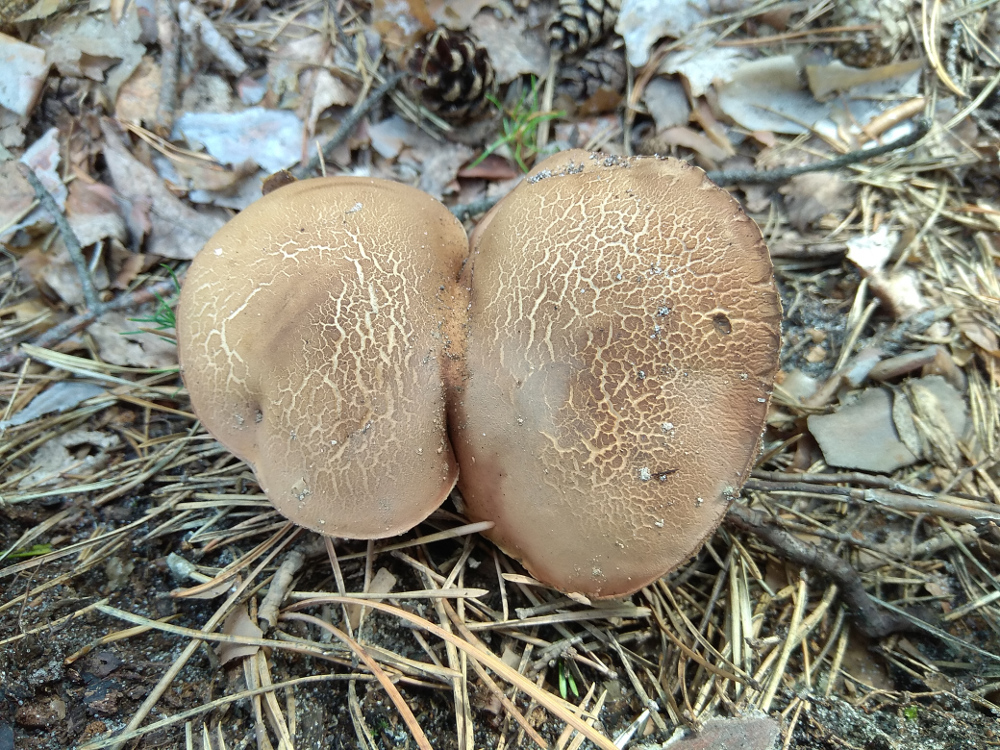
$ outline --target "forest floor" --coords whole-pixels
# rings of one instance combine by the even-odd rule
[[[677,748],[980,748],[1000,746],[1000,223],[1000,7],[994,1],[624,2],[617,20],[610,2],[307,0],[303,2],[135,0],[0,0],[0,420],[0,750],[121,747],[282,748]],[[190,260],[223,222],[261,195],[263,178],[276,172],[371,175],[414,185],[450,207],[468,229],[545,154],[579,147],[616,156],[667,154],[700,166],[732,193],[765,234],[783,307],[781,359],[758,464],[722,525],[686,564],[626,599],[592,602],[542,586],[480,534],[451,499],[415,530],[372,543],[328,539],[286,523],[262,493],[251,471],[200,426],[179,375],[171,312]],[[453,54],[462,64],[435,86],[431,73]]]

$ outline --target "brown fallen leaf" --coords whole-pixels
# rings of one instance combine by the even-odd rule
[[[122,122],[138,125],[155,121],[162,79],[160,67],[152,57],[145,56],[130,78],[120,87],[115,106],[115,118]]]
[[[855,186],[838,175],[829,173],[812,173],[794,176],[778,191],[784,195],[790,223],[801,232],[815,221],[828,214],[844,212],[850,209],[854,202]]]
[[[99,183],[89,183],[78,179],[70,184],[65,211],[67,219],[81,246],[85,248],[103,239],[111,237],[124,242],[127,235],[125,223],[114,199],[114,190],[109,186]]]
[[[854,402],[840,407],[833,414],[809,416],[807,420],[809,430],[818,442],[828,465],[844,468],[886,473],[915,462],[917,458],[900,439],[893,420],[891,400],[888,390],[881,388],[870,388],[862,393]]]
[[[177,366],[177,351],[176,344],[165,340],[155,333],[142,331],[144,324],[130,319],[139,316],[133,312],[129,314],[112,311],[107,313],[86,329],[97,343],[99,354],[103,360],[113,364],[138,367],[163,368]]]
[[[520,171],[507,160],[491,154],[474,166],[464,167],[458,171],[457,176],[463,178],[477,178],[491,180],[500,180],[511,179],[521,175]]]
[[[488,52],[498,83],[507,83],[523,74],[532,74],[540,78],[547,73],[549,61],[549,48],[538,31],[527,28],[525,19],[520,15],[505,19],[500,19],[491,11],[483,11],[476,16],[470,26],[470,30]]]
[[[259,638],[263,637],[263,631],[252,621],[247,612],[245,604],[236,607],[224,622],[223,634],[252,638]],[[218,647],[217,652],[220,662],[224,665],[236,659],[256,654],[260,647],[255,645],[222,642]]]
[[[190,208],[168,190],[159,176],[132,156],[108,120],[104,120],[100,125],[106,141],[104,153],[117,194],[130,209],[129,222],[135,244],[140,244],[143,234],[147,234],[145,248],[147,252],[169,258],[187,260],[193,258],[203,245],[226,221],[219,213],[202,213]]]

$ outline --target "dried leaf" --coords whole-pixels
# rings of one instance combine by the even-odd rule
[[[4,107],[20,116],[26,116],[31,113],[41,93],[49,68],[44,50],[0,33],[0,106]]]
[[[463,30],[468,29],[474,17],[484,8],[492,4],[492,0],[429,0],[427,4],[433,19],[439,25],[444,26],[452,30]]]
[[[691,107],[686,93],[683,86],[678,80],[657,77],[649,82],[643,93],[643,100],[656,125],[657,132],[672,127],[686,125],[691,115]]]
[[[29,2],[18,4],[24,7],[24,5],[31,6],[16,18],[16,23],[21,23],[36,20],[43,20],[71,7],[73,0],[40,0],[33,4]],[[6,16],[4,21],[7,22]]]
[[[52,413],[60,413],[73,409],[84,401],[106,392],[102,386],[79,381],[64,381],[55,383],[33,399],[28,405],[6,421],[0,421],[0,430],[26,423]]]
[[[293,112],[256,107],[237,112],[230,113],[214,112],[187,112],[175,120],[173,138],[184,138],[193,147],[202,147],[221,164],[241,164],[250,159],[268,172],[275,172],[298,163],[302,156],[303,140],[303,123]]]
[[[458,171],[457,176],[464,178],[477,178],[491,180],[506,180],[520,176],[521,172],[507,160],[495,155],[489,155],[474,167],[465,167]]]
[[[520,15],[505,19],[497,18],[493,12],[485,11],[477,15],[470,26],[470,30],[488,52],[498,83],[507,83],[524,74],[532,74],[540,78],[547,74],[549,61],[549,50],[548,45],[537,30],[527,28],[525,19]]]
[[[358,95],[348,87],[345,83],[325,69],[316,70],[313,86],[311,107],[307,121],[308,130],[311,135],[315,134],[317,121],[323,112],[331,106],[349,106],[354,104]]]
[[[226,619],[223,626],[223,634],[249,638],[262,638],[264,632],[252,621],[247,612],[246,605],[237,605]],[[259,646],[224,642],[219,644],[216,652],[222,665],[226,664],[238,658],[255,655],[259,650]]]
[[[976,320],[970,313],[958,312],[953,317],[960,331],[973,343],[985,351],[993,355],[1000,354],[1000,348],[998,348],[998,337],[990,328]]]
[[[680,38],[692,30],[703,21],[718,13],[736,12],[752,4],[749,0],[623,0],[615,30],[624,38],[629,61],[636,69],[648,63],[652,46],[663,37]]]
[[[719,107],[730,117],[748,130],[769,130],[780,133],[797,134],[807,132],[810,128],[833,129],[833,117],[848,116],[858,123],[866,123],[891,105],[884,96],[916,96],[920,73],[915,71],[852,88],[850,97],[838,97],[826,102],[819,102],[802,83],[802,68],[794,55],[779,55],[744,63],[719,86]]]
[[[7,239],[21,229],[32,227],[40,222],[51,224],[52,220],[44,209],[37,207],[29,213],[25,213],[36,199],[34,191],[23,176],[18,171],[17,162],[12,160],[0,164],[0,227],[5,227],[0,234],[0,240]],[[30,166],[60,207],[65,207],[68,191],[58,171],[60,160],[60,147],[57,128],[50,128],[29,147],[19,161]]]
[[[686,127],[673,127],[657,133],[654,141],[667,147],[679,146],[693,150],[705,159],[710,161],[713,167],[728,156],[728,152],[717,145],[705,135]],[[662,151],[668,151],[665,147]]]
[[[847,241],[848,252],[847,257],[867,275],[879,272],[886,264],[899,241],[900,233],[889,230],[888,224],[882,224],[875,233],[855,237]]]
[[[790,223],[800,231],[804,231],[810,225],[827,214],[845,212],[851,208],[854,202],[855,186],[839,175],[827,173],[809,173],[792,177],[779,191],[784,195]]]
[[[161,69],[151,57],[145,56],[131,77],[120,87],[115,106],[115,116],[119,121],[138,125],[144,122],[153,122],[156,117],[156,112],[159,100],[159,92],[162,84]]]
[[[844,92],[862,85],[880,82],[908,75],[922,68],[924,60],[916,59],[868,68],[858,68],[849,66],[837,60],[824,65],[807,65],[805,71],[809,87],[816,100],[822,100],[834,92]]]
[[[367,593],[378,594],[383,594],[390,593],[394,587],[397,581],[396,577],[385,568],[379,568],[372,580],[368,588]],[[352,629],[356,631],[360,625],[360,619],[363,604],[347,604],[347,612]],[[380,598],[374,601],[382,601]]]
[[[712,47],[706,48],[696,39],[690,48],[672,52],[665,57],[659,68],[658,73],[672,75],[679,74],[686,80],[692,97],[697,98],[705,95],[716,81],[724,82],[730,80],[742,64],[749,59],[747,49],[732,47]]]
[[[129,319],[138,315],[112,311],[106,313],[87,329],[97,344],[102,359],[113,364],[138,367],[161,368],[173,367],[177,365],[177,351],[176,344],[166,341],[155,333],[138,331],[144,326],[140,323]]]
[[[141,34],[137,8],[133,3],[126,11],[121,23],[113,23],[109,14],[73,14],[60,16],[48,25],[46,32],[38,36],[38,44],[45,48],[49,60],[63,76],[86,77],[105,83],[111,101],[115,100],[120,86],[129,78],[140,63],[146,50],[138,41]]]
[[[125,223],[115,202],[113,189],[106,185],[98,183],[89,183],[77,178],[69,187],[69,195],[66,202],[66,216],[73,231],[82,247],[87,247],[103,239],[110,237],[125,242],[127,235]]]
[[[49,439],[38,448],[33,455],[28,474],[17,484],[20,489],[46,486],[61,481],[64,473],[83,476],[94,472],[105,466],[108,460],[108,451],[120,445],[120,440],[116,434],[94,431],[78,428]]]
[[[147,232],[146,249],[149,253],[175,259],[192,259],[205,243],[225,222],[224,217],[197,212],[185,205],[165,187],[157,174],[134,158],[108,123],[104,121],[101,125],[106,144],[104,153],[117,193],[130,209],[128,220],[136,242]]]
[[[398,49],[412,44],[419,37],[435,26],[424,0],[375,0],[372,4],[372,27],[380,34],[387,46]]]
[[[809,416],[807,421],[809,430],[816,439],[828,464],[839,467],[886,473],[915,462],[917,458],[899,438],[894,425],[889,394],[884,388],[872,388],[865,391],[852,403],[842,406],[833,414]]]

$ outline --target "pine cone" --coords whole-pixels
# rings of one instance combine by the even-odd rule
[[[548,24],[548,35],[551,46],[568,55],[587,50],[595,45],[613,30],[620,7],[620,0],[559,0],[558,6]]]
[[[837,56],[848,65],[867,68],[889,63],[895,58],[898,51],[909,38],[910,29],[908,15],[911,3],[907,0],[841,0],[833,6],[830,24],[837,26],[842,25],[875,24],[878,32],[858,32],[850,42],[841,43],[836,49]]]
[[[560,78],[557,89],[558,93],[563,94],[578,103],[586,101],[601,89],[620,92],[624,91],[626,79],[626,69],[624,56],[621,49],[612,49],[608,47],[598,47],[592,49],[579,61],[570,65],[563,65],[560,70]]]
[[[467,34],[440,27],[429,33],[408,53],[405,64],[411,75],[405,82],[411,96],[449,122],[456,123],[469,119],[482,112],[488,102],[487,95],[496,91],[494,71],[487,52]]]

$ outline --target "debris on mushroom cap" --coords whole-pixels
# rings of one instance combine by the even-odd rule
[[[756,457],[778,359],[780,311],[770,260],[759,230],[727,193],[708,181],[702,171],[677,160],[651,158],[617,159],[572,150],[542,163],[500,204],[478,236],[463,274],[474,281],[467,324],[465,379],[449,396],[449,426],[460,469],[459,486],[469,518],[496,522],[487,535],[541,580],[563,590],[602,598],[632,593],[686,560],[712,532],[744,482]]]
[[[449,364],[447,318],[464,312],[467,301],[455,283],[468,248],[464,230],[441,203],[415,189],[384,180],[336,177],[295,182],[269,193],[226,224],[195,258],[183,286],[178,314],[178,343],[182,372],[196,415],[219,441],[253,468],[262,488],[281,513],[294,522],[321,533],[352,538],[379,538],[397,534],[419,523],[443,501],[454,485],[458,468],[445,431],[444,370]]]

